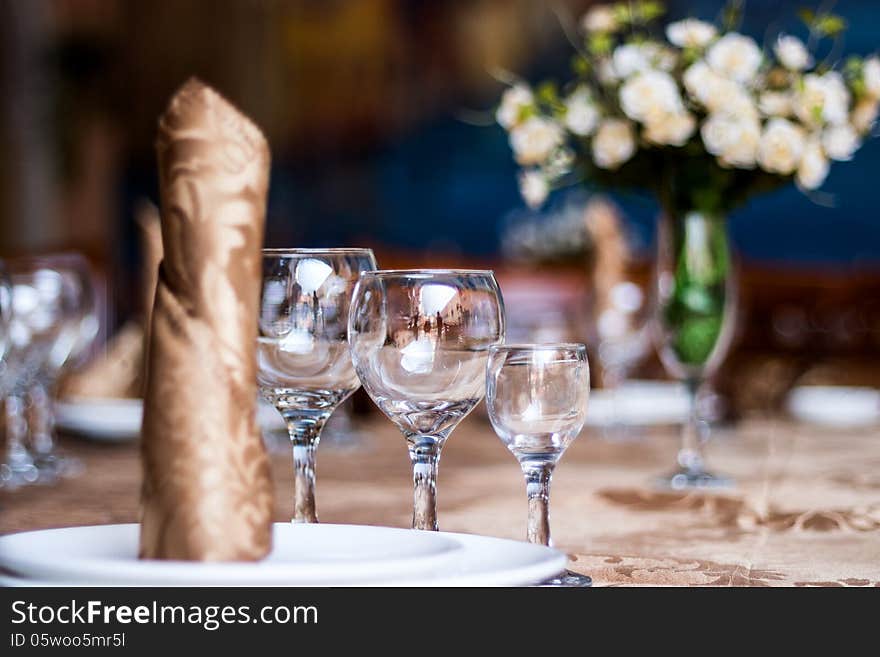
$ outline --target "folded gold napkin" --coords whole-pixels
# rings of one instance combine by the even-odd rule
[[[256,390],[255,351],[263,234],[270,151],[260,130],[220,95],[196,79],[191,79],[175,94],[159,123],[157,150],[160,185],[163,258],[152,315],[142,437],[143,481],[140,554],[144,558],[216,561],[260,559],[270,550],[272,498],[269,464],[255,420]]]

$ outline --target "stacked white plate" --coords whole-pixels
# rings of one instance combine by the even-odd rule
[[[787,409],[791,416],[800,421],[832,428],[850,429],[880,425],[880,390],[864,387],[804,385],[793,388],[787,399]]]
[[[139,438],[143,413],[143,403],[141,399],[97,398],[69,398],[55,403],[56,425],[61,430],[100,442],[128,442]],[[283,430],[285,426],[280,414],[268,404],[260,402],[258,406],[257,420],[263,430]]]
[[[473,535],[354,525],[276,523],[273,529],[273,550],[267,558],[257,563],[215,563],[148,560],[138,560],[139,525],[128,524],[76,527],[19,533],[0,537],[0,586],[437,586],[519,586],[533,584],[550,578],[565,569],[566,556],[555,549],[523,542]]]
[[[616,390],[598,389],[591,392],[587,412],[586,425],[591,426],[609,426],[615,424],[631,426],[654,426],[679,424],[687,418],[690,406],[690,401],[684,385],[672,382],[631,380],[624,383]]]

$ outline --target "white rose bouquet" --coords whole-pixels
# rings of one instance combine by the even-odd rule
[[[520,188],[528,205],[539,207],[552,188],[584,178],[609,188],[647,189],[656,195],[664,207],[724,214],[753,195],[792,182],[806,192],[820,188],[828,173],[831,161],[849,161],[875,125],[880,104],[880,56],[833,61],[845,23],[839,16],[802,12],[809,36],[806,43],[796,36],[782,33],[764,50],[755,40],[736,31],[740,16],[735,4],[725,11],[721,26],[691,18],[659,26],[658,20],[666,10],[661,2],[636,1],[591,7],[581,22],[583,44],[573,63],[574,79],[561,87],[549,81],[534,89],[522,82],[513,83],[504,93],[495,118],[508,132],[515,159],[521,165]],[[828,54],[821,62],[815,53],[822,47]]]

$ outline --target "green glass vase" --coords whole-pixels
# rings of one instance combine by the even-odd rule
[[[729,486],[730,479],[713,473],[706,469],[703,452],[708,426],[700,417],[697,399],[701,388],[720,366],[729,347],[736,304],[736,290],[733,260],[728,237],[726,217],[722,214],[702,212],[697,210],[675,211],[666,210],[659,225],[656,267],[656,336],[659,355],[668,373],[685,384],[690,397],[690,413],[682,428],[682,442],[674,471],[661,479],[661,485],[678,489]]]

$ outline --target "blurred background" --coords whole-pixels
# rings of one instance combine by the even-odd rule
[[[644,198],[598,198],[585,188],[556,192],[540,215],[527,210],[517,192],[516,170],[504,130],[492,122],[504,70],[531,81],[568,75],[572,49],[560,26],[568,17],[578,17],[592,4],[585,0],[187,0],[152,2],[133,0],[0,0],[0,43],[3,156],[0,162],[0,257],[74,249],[85,253],[100,282],[102,335],[110,335],[136,312],[141,253],[135,216],[144,199],[158,200],[153,143],[157,119],[172,93],[188,77],[195,74],[227,95],[262,127],[272,147],[273,159],[266,242],[268,246],[370,246],[383,266],[476,266],[497,268],[510,315],[512,337],[586,339],[601,362],[596,380],[663,376],[638,324],[646,304],[657,207]],[[731,234],[740,258],[740,304],[736,341],[717,386],[726,416],[773,407],[796,382],[880,385],[880,225],[875,184],[880,172],[880,139],[865,144],[853,162],[835,165],[818,204],[791,187],[757,200],[732,215]],[[876,49],[880,6],[873,0],[840,0],[833,9],[849,21],[845,52],[865,54]],[[797,28],[798,1],[748,2],[743,30],[763,42],[765,33]],[[602,350],[601,306],[612,302],[631,315],[629,340]],[[723,3],[703,0],[670,1],[670,17],[714,18]],[[616,300],[602,300],[618,282]]]

